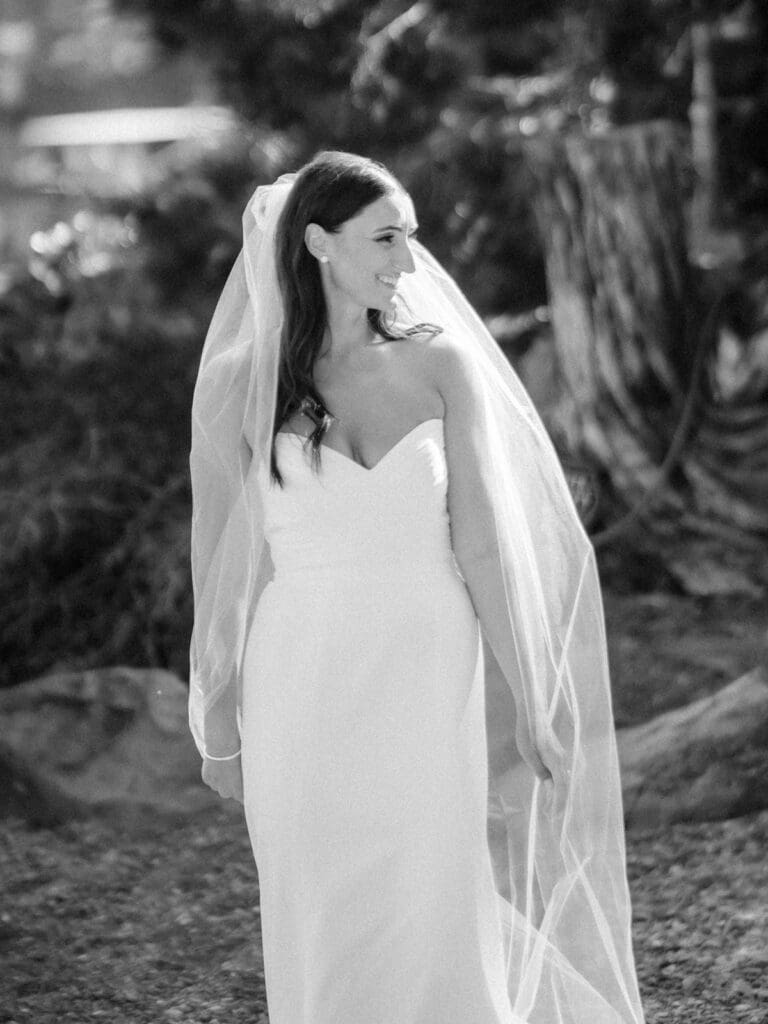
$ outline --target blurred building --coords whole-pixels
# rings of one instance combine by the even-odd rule
[[[142,190],[154,180],[164,163],[162,158],[168,146],[178,143],[199,141],[202,145],[236,128],[237,122],[231,111],[222,107],[196,105],[183,107],[127,108],[31,117],[19,125],[15,141],[15,157],[11,170],[12,179],[21,187],[109,197],[123,195]]]
[[[68,217],[91,198],[124,195],[144,187],[159,171],[167,148],[201,143],[233,128],[234,115],[213,103],[215,93],[212,78],[203,62],[186,54],[172,60],[158,50],[144,21],[137,17],[116,17],[109,0],[0,0],[0,259],[24,250],[32,231]]]

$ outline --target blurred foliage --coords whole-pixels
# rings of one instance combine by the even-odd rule
[[[135,218],[141,250],[144,275],[157,289],[157,301],[161,304],[180,300],[202,302],[201,315],[206,318],[211,297],[220,290],[240,247],[242,210],[256,184],[272,178],[269,159],[262,158],[247,144],[250,140],[234,136],[225,146],[202,153],[192,163],[182,159],[170,164],[164,177],[155,188],[130,202],[125,209],[126,214]]]
[[[33,278],[41,282],[51,295],[65,297],[83,279],[101,276],[109,271],[122,268],[125,251],[135,243],[137,235],[133,218],[124,218],[111,214],[98,214],[90,210],[80,210],[70,223],[58,222],[49,230],[35,232],[29,240],[31,252],[28,267]]]
[[[168,666],[185,677],[192,604],[188,559],[190,498],[188,474],[189,413],[198,359],[211,309],[238,249],[242,208],[255,183],[273,175],[268,163],[235,138],[230,147],[170,166],[162,183],[126,208],[82,212],[31,239],[29,270],[18,273],[0,298],[0,403],[4,411],[0,482],[0,684],[13,683],[57,665],[86,666],[114,663]]]
[[[687,124],[691,99],[692,64],[689,29],[696,19],[708,19],[720,25],[714,57],[717,86],[723,100],[719,118],[724,215],[768,217],[768,72],[764,57],[768,40],[768,6],[760,0],[534,0],[512,4],[499,0],[473,4],[452,0],[322,0],[113,0],[116,9],[147,17],[159,42],[170,50],[195,52],[210,66],[225,99],[258,128],[284,131],[291,140],[295,167],[320,147],[339,147],[376,156],[396,168],[418,201],[426,239],[466,287],[493,278],[501,287],[488,286],[472,296],[484,312],[530,307],[542,300],[542,259],[530,219],[526,180],[517,157],[521,138],[539,131],[581,126],[600,131],[612,125],[667,117]],[[517,166],[499,182],[498,161],[507,159]],[[519,282],[513,279],[521,253],[525,254]],[[465,275],[469,251],[475,263]]]
[[[176,668],[184,670],[178,654],[186,625],[185,606],[189,599],[185,545],[189,498],[185,463],[193,372],[200,341],[196,323],[168,314],[156,314],[138,275],[115,272],[72,288],[67,302],[47,305],[42,285],[20,284],[4,297],[3,315],[11,302],[19,315],[34,321],[34,335],[1,333],[2,352],[13,352],[13,372],[0,376],[0,399],[13,435],[0,460],[0,630],[4,682],[15,682],[63,660],[72,665],[124,661],[141,664],[165,664],[176,655]]]
[[[389,164],[414,196],[424,240],[464,287],[481,313],[497,318],[538,308],[546,301],[543,260],[531,209],[522,142],[534,132],[582,126],[599,132],[615,124],[660,117],[686,121],[691,100],[690,23],[696,17],[733,19],[715,54],[718,86],[725,100],[719,123],[724,189],[732,216],[765,216],[768,209],[768,77],[764,57],[768,28],[768,7],[760,2],[657,0],[488,0],[481,4],[441,0],[112,0],[114,10],[150,24],[157,41],[169,51],[193,53],[216,77],[221,96],[254,126],[215,152],[174,150],[164,175],[147,193],[88,213],[33,238],[30,266],[0,296],[0,401],[4,410],[0,478],[0,682],[9,684],[52,667],[118,663],[167,666],[186,676],[191,603],[188,563],[189,492],[187,463],[191,393],[206,324],[239,245],[242,208],[254,186],[300,164],[319,148],[333,146],[367,153]]]

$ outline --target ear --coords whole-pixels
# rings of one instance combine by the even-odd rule
[[[327,232],[319,225],[315,223],[310,223],[306,226],[304,237],[306,246],[311,255],[322,262],[328,262],[327,245]]]

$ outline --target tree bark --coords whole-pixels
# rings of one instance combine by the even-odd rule
[[[662,714],[640,725],[618,730],[617,739],[621,767],[625,823],[628,828],[650,828],[682,821],[720,820],[758,811],[768,807],[768,675],[763,667],[759,667],[713,694]]]
[[[693,246],[703,249],[716,225],[718,192],[717,97],[712,52],[712,27],[707,21],[701,20],[691,25],[690,31],[693,66],[692,73],[692,100],[689,113],[691,128],[691,144],[693,168],[695,176],[691,206],[691,233]]]
[[[671,123],[656,122],[622,128],[603,135],[539,136],[526,141],[526,158],[535,183],[533,201],[544,245],[550,305],[562,394],[553,426],[571,452],[595,465],[610,481],[612,492],[624,509],[644,509],[646,525],[666,519],[666,535],[673,536],[669,522],[718,520],[747,530],[768,531],[768,509],[758,479],[748,466],[733,462],[733,446],[743,445],[760,466],[768,451],[768,402],[756,401],[748,433],[741,422],[745,409],[712,405],[703,372],[716,335],[714,318],[707,316],[702,289],[689,264],[685,203],[688,136]]]
[[[588,455],[609,471],[617,487],[631,499],[653,482],[685,393],[691,353],[686,319],[690,294],[682,195],[681,145],[676,131],[666,123],[622,129],[604,137],[537,137],[526,144],[528,163],[536,178],[535,208],[544,242],[552,322],[564,393],[559,422],[571,449]]]

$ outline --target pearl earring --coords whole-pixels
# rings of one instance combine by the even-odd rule
[[[330,258],[326,255],[324,255],[320,257],[321,262],[324,263],[328,263]]]

